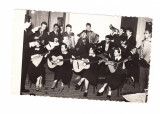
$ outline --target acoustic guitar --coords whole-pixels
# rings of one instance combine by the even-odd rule
[[[63,56],[59,55],[60,56],[54,56],[53,54],[51,61],[48,57],[47,61],[48,67],[51,68],[51,69],[56,67],[57,66],[62,66],[64,62],[65,61],[69,61],[71,59],[73,60],[79,58],[79,56],[74,58],[73,58],[63,59]]]
[[[108,60],[105,56],[101,54],[101,55],[98,56],[104,59],[102,60],[104,60],[106,65],[108,65],[108,67],[111,73],[114,73],[116,71],[119,64],[124,62],[124,63],[133,59],[131,57],[130,55],[127,59],[125,59],[119,62],[109,61]]]
[[[89,69],[90,68],[90,64],[97,63],[101,64],[99,63],[104,62],[106,62],[102,59],[103,60],[94,61],[90,62],[89,59],[84,59],[80,60],[74,60],[73,63],[73,70],[76,72],[80,72],[84,69]]]

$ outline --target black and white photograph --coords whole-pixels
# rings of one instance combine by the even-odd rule
[[[1,46],[0,44],[1,54],[0,58],[1,62],[0,103],[1,106],[0,113],[33,114],[48,114],[52,113],[65,114],[122,114],[138,114],[159,112],[160,95],[159,86],[160,88],[159,77],[159,56],[159,48],[160,36],[159,32],[160,22],[160,16],[158,13],[160,5],[158,0],[148,0],[144,1],[136,0],[132,1],[124,0],[52,0],[11,0],[6,0],[1,3]]]
[[[42,96],[83,99],[116,101],[135,102],[146,103],[148,98],[149,74],[150,69],[152,32],[152,19],[148,17],[136,17],[120,16],[102,15],[78,13],[59,12],[51,11],[25,10],[15,10],[15,13],[23,12],[22,17],[24,18],[23,41],[21,73],[20,95]]]

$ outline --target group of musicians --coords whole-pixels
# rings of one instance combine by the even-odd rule
[[[31,22],[25,22],[24,33],[23,53],[22,68],[21,92],[29,92],[29,90],[25,89],[25,82],[27,73],[30,81],[36,85],[35,87],[36,91],[39,91],[45,83],[45,70],[44,63],[49,62],[52,67],[47,67],[52,71],[54,75],[54,80],[51,89],[55,89],[55,88],[59,80],[61,82],[60,91],[64,91],[64,85],[70,84],[73,73],[79,77],[74,89],[79,90],[83,84],[85,88],[83,96],[87,98],[89,84],[96,86],[98,83],[98,76],[105,76],[105,82],[103,86],[99,90],[97,93],[97,96],[102,96],[106,88],[108,88],[107,97],[110,98],[113,90],[117,89],[120,85],[124,83],[127,76],[130,79],[131,85],[135,86],[135,80],[137,68],[140,68],[139,79],[140,92],[144,92],[144,90],[148,88],[148,81],[150,62],[151,40],[151,34],[152,34],[150,29],[146,29],[144,35],[144,39],[141,44],[140,48],[136,48],[136,40],[133,36],[133,30],[130,28],[123,28],[117,29],[111,25],[110,28],[112,32],[104,37],[106,38],[99,43],[99,35],[91,30],[91,24],[89,23],[86,24],[86,30],[84,30],[78,34],[79,38],[76,44],[75,39],[75,35],[72,31],[72,26],[69,24],[66,25],[66,30],[64,33],[61,29],[58,24],[53,24],[53,31],[49,33],[46,32],[47,27],[47,23],[43,21],[39,27],[31,28]],[[81,67],[81,62],[83,67],[89,65],[89,68],[85,68],[80,71],[76,72],[76,65],[74,65],[76,60],[77,68]],[[62,65],[58,65],[61,61]]]

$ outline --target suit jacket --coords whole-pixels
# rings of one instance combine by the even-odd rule
[[[128,39],[127,39],[125,44],[127,45],[127,50],[129,51],[134,47],[136,46],[136,39],[132,36]]]
[[[104,40],[102,41],[98,44],[98,48],[101,48],[101,53],[104,53],[105,51],[105,49],[106,41]],[[112,50],[112,49],[114,45],[111,41],[109,44],[108,50],[110,50],[108,51]]]
[[[26,58],[27,57],[28,59],[29,55],[29,46],[30,38],[35,34],[30,30],[26,30],[28,31],[24,31],[24,35],[23,46],[23,58]]]
[[[77,43],[75,47],[77,51],[77,55],[84,55],[88,53],[89,49],[89,41],[86,37],[86,41],[87,42],[83,43],[83,39],[81,38],[79,38]]]
[[[54,38],[58,38],[58,40],[61,44],[62,42],[62,37],[61,32],[60,34],[58,31],[56,35],[54,31],[53,31],[51,32],[50,33],[48,39],[48,40],[53,42],[54,40]]]

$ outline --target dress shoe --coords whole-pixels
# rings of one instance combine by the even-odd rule
[[[102,96],[104,92],[99,93],[101,92],[97,92],[97,96]]]
[[[89,92],[84,92],[83,97],[87,97],[88,93]]]
[[[75,90],[79,90],[81,86],[81,85],[76,84],[75,86]]]
[[[61,93],[64,89],[64,86],[61,86],[59,90]]]
[[[30,91],[26,89],[22,89],[21,92],[30,92]]]
[[[30,93],[30,96],[37,96],[33,93]]]
[[[55,87],[56,87],[58,83],[54,82],[51,87],[51,89],[55,89]]]
[[[111,97],[111,95],[107,95],[106,99],[107,98],[110,99]]]
[[[129,79],[131,86],[135,88],[135,85],[134,78],[132,77]]]
[[[36,91],[39,91],[39,87],[37,85],[36,87]]]

